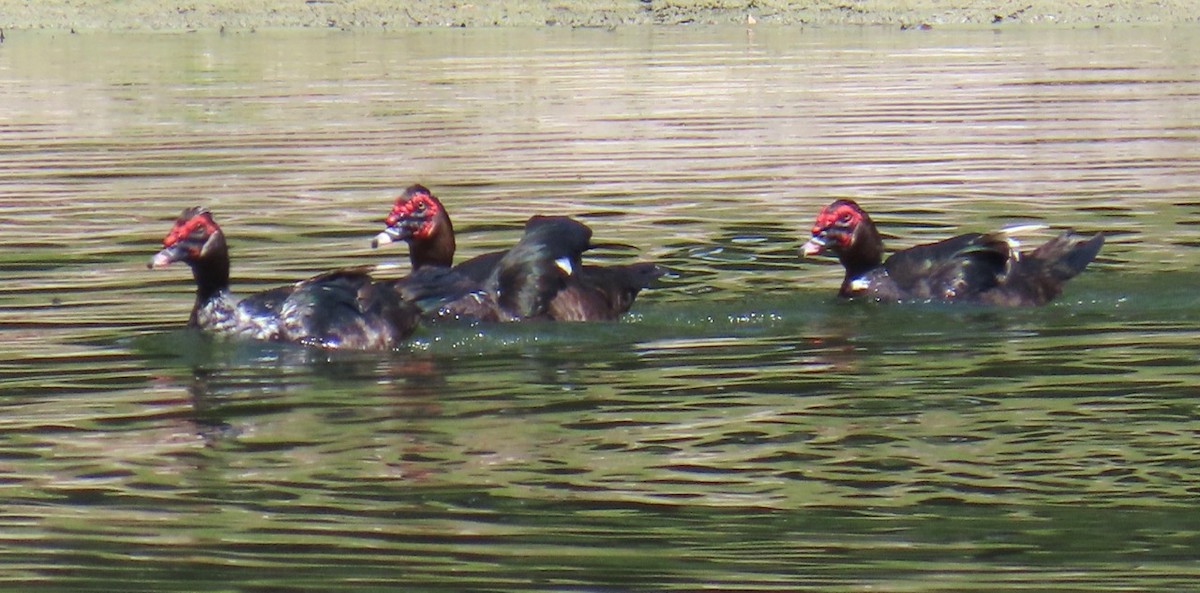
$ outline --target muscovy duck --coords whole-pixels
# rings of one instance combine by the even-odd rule
[[[522,239],[501,258],[485,285],[493,295],[504,320],[543,319],[559,321],[581,321],[614,320],[628,311],[640,290],[651,286],[666,271],[655,264],[646,262],[625,265],[599,266],[582,264],[582,254],[595,246],[591,242],[592,230],[587,225],[566,216],[535,216],[528,219]]]
[[[376,248],[397,241],[408,242],[411,265],[413,272],[427,267],[448,268],[452,266],[456,248],[455,234],[448,212],[440,200],[427,188],[418,183],[408,187],[395,201],[391,211],[385,220],[386,228],[375,236],[371,245]],[[471,281],[482,282],[490,276],[495,266],[504,255],[505,250],[480,255],[452,267],[455,272]]]
[[[163,248],[149,261],[148,268],[159,269],[181,260],[190,266],[197,285],[196,300],[189,319],[190,326],[217,334],[275,341],[285,341],[326,348],[363,349],[389,349],[395,347],[413,332],[419,319],[416,307],[400,298],[388,284],[373,281],[366,267],[334,270],[291,285],[260,292],[239,300],[230,293],[230,259],[224,233],[206,208],[186,208],[163,240]]]
[[[509,321],[525,319],[544,319],[562,321],[614,320],[629,310],[637,294],[664,274],[664,270],[653,263],[607,266],[581,265],[582,252],[592,248],[590,227],[570,218],[535,216],[528,220],[522,239],[510,250],[483,254],[450,268],[456,246],[453,229],[446,207],[423,185],[412,185],[399,196],[385,221],[388,227],[374,238],[372,245],[376,247],[398,241],[408,242],[413,273],[395,282],[398,291],[418,305],[429,319],[464,319],[480,321]]]
[[[1009,306],[1043,305],[1059,295],[1065,282],[1083,271],[1101,249],[1104,239],[1102,234],[1087,236],[1067,231],[1032,251],[1020,252],[1014,240],[1005,232],[963,234],[939,242],[917,246],[894,253],[885,260],[883,242],[875,225],[865,211],[852,200],[838,200],[823,209],[812,228],[812,236],[800,250],[805,257],[832,250],[846,270],[839,293],[841,297],[863,297],[878,301],[960,301]]]

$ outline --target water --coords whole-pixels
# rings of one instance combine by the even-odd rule
[[[0,587],[13,590],[234,591],[286,590],[541,591],[1108,591],[1188,589],[1200,576],[1198,407],[1195,401],[1200,272],[1200,53],[1191,28],[967,31],[664,29],[126,35],[13,33],[0,48],[0,484]],[[183,329],[193,289],[186,269],[144,269],[177,212],[196,203],[211,206],[231,241],[236,290],[260,290],[346,264],[382,263],[381,276],[404,274],[405,249],[368,249],[394,194],[419,180],[448,202],[464,257],[510,245],[530,213],[567,213],[589,222],[598,240],[638,244],[640,253],[598,253],[601,260],[654,259],[678,272],[619,324],[514,326],[423,331],[403,353],[326,353],[279,345],[214,343]],[[795,253],[819,208],[839,196],[861,201],[895,247],[1026,221],[1109,234],[1102,257],[1050,307],[1025,310],[927,306],[879,307],[835,301],[841,270],[829,259],[801,261]]]

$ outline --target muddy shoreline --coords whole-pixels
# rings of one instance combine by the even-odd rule
[[[385,30],[424,27],[610,27],[648,25],[776,24],[818,26],[960,27],[1027,24],[1083,26],[1113,24],[1183,24],[1200,22],[1200,0],[1105,0],[1021,0],[1017,1],[953,0],[800,0],[462,0],[203,0],[188,2],[149,0],[0,0],[0,28],[10,31],[32,29],[72,30],[157,31],[291,29],[322,28]]]

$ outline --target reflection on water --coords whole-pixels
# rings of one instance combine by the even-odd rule
[[[1195,581],[1197,468],[1195,404],[1200,204],[1200,56],[1187,30],[823,31],[766,28],[755,30],[416,31],[391,34],[12,35],[0,49],[0,278],[0,420],[5,583],[66,589],[119,583],[123,590],[373,589],[403,581],[415,590],[1021,590],[1176,590]],[[192,301],[190,276],[144,270],[165,226],[185,205],[208,204],[219,216],[231,242],[236,289],[249,292],[343,265],[384,262],[383,276],[404,274],[405,251],[368,249],[395,192],[415,180],[433,186],[453,212],[462,258],[510,245],[531,213],[565,213],[587,220],[601,241],[632,243],[679,274],[662,288],[644,293],[623,323],[428,329],[395,355],[317,352],[280,345],[214,341],[181,329]],[[838,196],[866,204],[894,248],[1026,220],[1109,233],[1101,259],[1047,308],[875,307],[834,300],[841,271],[831,259],[801,261],[795,252],[818,209]]]

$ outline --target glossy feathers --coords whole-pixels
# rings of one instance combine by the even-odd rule
[[[582,254],[591,248],[591,229],[579,221],[563,216],[533,216],[527,221],[522,238],[508,251],[488,253],[451,267],[454,247],[453,230],[446,208],[427,188],[414,184],[398,197],[386,221],[388,227],[376,236],[375,245],[404,240],[409,244],[413,273],[394,282],[396,289],[419,305],[427,320],[505,321],[533,320],[578,321],[613,320],[628,311],[639,291],[652,285],[664,272],[655,264],[604,266],[582,265]]]
[[[838,200],[822,210],[813,226],[811,237],[801,250],[806,255],[815,255],[824,251],[833,251],[846,271],[838,294],[843,297],[862,297],[879,301],[958,301],[1013,306],[1045,304],[1059,295],[1067,281],[1083,271],[1096,256],[1105,241],[1101,234],[1086,236],[1067,231],[1030,252],[1019,252],[1014,239],[1004,232],[963,234],[941,241],[899,251],[885,259],[882,239],[869,215],[851,200]]]
[[[197,285],[196,297],[188,325],[217,334],[264,340],[292,342],[324,348],[369,349],[391,349],[412,334],[418,319],[417,309],[398,296],[390,286],[373,281],[365,267],[335,270],[293,284],[257,293],[242,299],[234,298],[229,289],[229,254],[223,232],[205,208],[185,209],[163,241],[164,248],[151,259],[149,266],[160,269],[180,260],[190,266]]]

